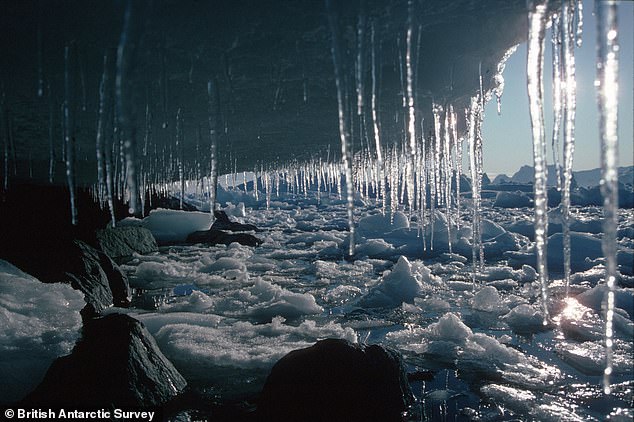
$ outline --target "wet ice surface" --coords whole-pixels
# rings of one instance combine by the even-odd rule
[[[423,249],[416,222],[399,213],[391,223],[374,204],[357,208],[358,246],[354,261],[342,260],[347,249],[345,202],[335,199],[302,198],[273,199],[270,209],[247,207],[246,216],[233,218],[259,226],[264,244],[256,249],[235,244],[228,246],[168,246],[155,255],[137,256],[123,266],[137,292],[129,312],[145,323],[165,354],[195,388],[219,400],[235,400],[258,392],[273,364],[290,350],[306,347],[323,338],[333,337],[368,343],[382,343],[402,352],[418,402],[412,413],[412,420],[456,419],[461,420],[602,420],[611,413],[626,420],[631,417],[633,380],[634,289],[622,287],[617,292],[615,320],[613,395],[603,396],[600,385],[604,362],[603,321],[600,303],[605,289],[601,279],[603,260],[593,247],[601,238],[595,229],[601,212],[595,208],[574,208],[572,215],[577,225],[589,230],[572,236],[573,272],[571,298],[564,298],[565,287],[555,264],[551,271],[549,312],[553,320],[545,327],[530,238],[516,231],[532,220],[532,209],[499,209],[483,203],[482,216],[486,265],[473,285],[469,224],[452,231],[454,254],[446,249],[447,230],[438,219],[434,248]],[[620,236],[622,286],[632,286],[632,238]],[[634,224],[631,210],[621,210],[620,233],[629,234]],[[553,240],[548,261],[560,261],[561,253]],[[472,214],[465,208],[463,224]],[[431,371],[433,378],[416,376]],[[556,216],[550,215],[551,226],[557,223]]]

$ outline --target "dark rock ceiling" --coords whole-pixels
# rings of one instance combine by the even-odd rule
[[[174,141],[176,109],[182,108],[187,157],[193,161],[198,128],[203,128],[203,145],[207,144],[207,80],[216,79],[220,87],[221,111],[226,130],[219,142],[221,171],[230,168],[235,159],[239,169],[251,169],[258,163],[309,159],[328,150],[339,152],[336,95],[330,45],[330,30],[323,0],[155,0],[144,6],[140,29],[141,37],[134,65],[136,124],[143,131],[146,103],[152,113],[152,138],[159,150]],[[51,89],[56,143],[61,142],[60,104],[63,99],[64,47],[74,40],[78,51],[77,91],[78,159],[83,170],[94,168],[94,145],[99,86],[104,52],[117,49],[126,2],[95,0],[7,0],[0,3],[0,40],[3,57],[0,76],[13,129],[18,161],[45,162],[48,158],[49,101],[47,92],[38,98],[38,32],[41,36],[42,75]],[[416,41],[420,30],[420,45],[416,50],[416,103],[427,131],[431,129],[431,100],[441,104],[451,103],[461,111],[478,89],[478,69],[481,62],[485,89],[491,89],[498,62],[508,48],[526,39],[526,0],[414,0],[412,19]],[[403,107],[398,54],[403,54],[408,8],[407,0],[365,0],[367,19],[365,61],[369,63],[369,24],[374,21],[380,65],[379,111],[384,144],[392,144],[403,139]],[[334,1],[342,35],[350,95],[353,100],[353,65],[356,52],[356,28],[360,7],[360,0]],[[367,94],[370,86],[370,67],[366,65],[364,71]],[[34,165],[37,178],[45,167]],[[357,136],[355,150],[361,144]]]

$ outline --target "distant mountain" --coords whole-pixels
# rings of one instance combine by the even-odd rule
[[[511,183],[525,184],[529,183],[533,183],[534,177],[534,168],[530,166],[524,164],[511,178]],[[556,171],[554,165],[547,166],[547,186],[556,186]]]
[[[574,175],[579,185],[585,187],[589,187],[599,185],[601,177],[601,169],[593,169],[591,170],[586,170],[582,171],[574,172]],[[618,178],[619,182],[626,184],[634,185],[634,166],[629,166],[625,167],[619,167],[618,172]]]
[[[511,178],[505,174],[498,174],[494,179],[492,183],[493,184],[497,185],[501,184],[505,184],[511,182]]]
[[[493,184],[513,183],[522,184],[533,183],[534,173],[533,167],[526,165],[520,168],[510,179],[505,175],[500,175],[495,178]],[[573,178],[576,182],[578,186],[585,187],[590,187],[599,185],[601,177],[601,169],[597,169],[578,171],[573,172]],[[629,166],[625,167],[619,167],[618,174],[618,178],[620,182],[625,184],[634,185],[634,166]],[[556,186],[556,173],[554,165],[547,166],[547,186]]]

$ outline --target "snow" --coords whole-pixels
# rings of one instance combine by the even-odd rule
[[[66,284],[44,284],[5,261],[0,261],[0,333],[0,404],[7,404],[21,399],[38,385],[43,378],[51,363],[58,357],[69,354],[80,334],[81,322],[80,311],[85,305],[83,295]]]

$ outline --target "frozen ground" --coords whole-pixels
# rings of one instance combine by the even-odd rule
[[[634,303],[632,287],[632,257],[634,218],[631,209],[620,210],[620,266],[623,275],[616,301],[613,395],[603,396],[601,388],[604,354],[601,303],[603,296],[599,208],[574,209],[572,246],[572,285],[567,299],[561,277],[561,241],[555,233],[551,239],[549,253],[551,296],[548,304],[553,321],[544,327],[532,249],[532,208],[493,208],[493,198],[483,204],[483,235],[486,264],[472,283],[470,209],[464,208],[459,229],[453,225],[448,235],[446,217],[437,214],[432,234],[430,221],[423,231],[403,213],[396,214],[391,222],[372,201],[356,209],[358,249],[354,261],[343,260],[347,242],[345,203],[334,196],[273,196],[267,211],[262,194],[258,202],[245,193],[220,190],[220,200],[234,202],[228,209],[235,219],[259,226],[264,244],[257,248],[241,246],[165,246],[155,255],[136,256],[123,266],[135,290],[134,307],[126,311],[143,321],[156,338],[161,349],[195,388],[220,399],[237,399],[258,391],[272,365],[286,353],[327,337],[390,345],[404,355],[419,404],[413,411],[413,420],[512,420],[518,418],[544,420],[603,420],[610,413],[631,421],[633,401]],[[203,215],[158,210],[142,222],[163,240],[176,240],[205,224]],[[557,211],[551,212],[551,234],[559,231]],[[452,241],[452,253],[448,251],[448,236]]]

